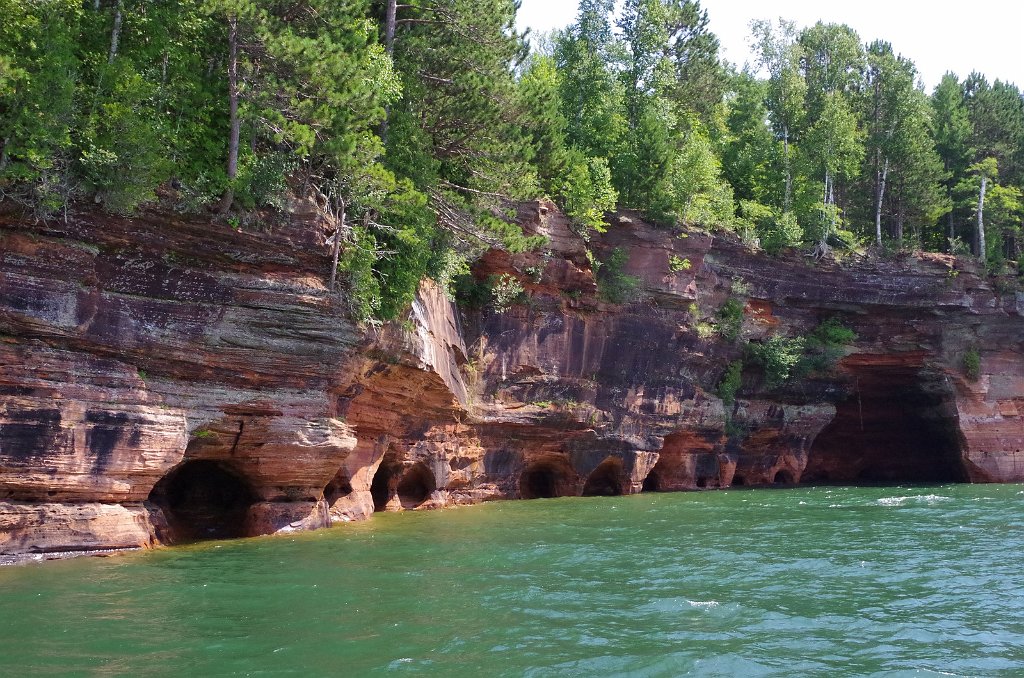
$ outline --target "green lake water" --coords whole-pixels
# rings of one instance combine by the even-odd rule
[[[207,543],[155,551],[0,568],[0,675],[5,676],[278,676],[434,675],[439,676],[657,676],[1024,675],[1024,485],[927,487],[815,488],[727,491],[505,502],[442,511],[377,515],[370,521],[302,535]]]

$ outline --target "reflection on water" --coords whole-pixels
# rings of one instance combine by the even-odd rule
[[[456,676],[703,675],[1019,675],[1024,673],[1024,521],[1021,486],[963,486],[930,487],[806,488],[506,502],[434,512],[377,515],[371,521],[293,537],[261,538],[0,569],[0,675],[343,675],[408,674]]]

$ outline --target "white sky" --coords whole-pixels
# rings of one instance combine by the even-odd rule
[[[952,71],[962,78],[974,70],[984,73],[990,81],[1001,79],[1024,87],[1024,0],[989,0],[954,4],[953,0],[844,0],[840,2],[819,0],[702,0],[702,7],[708,11],[711,29],[721,40],[723,57],[740,67],[751,58],[748,46],[749,22],[754,19],[776,19],[781,16],[801,27],[814,24],[818,20],[851,25],[865,42],[878,38],[891,42],[895,51],[913,59],[929,92],[946,71]],[[531,27],[536,32],[563,27],[575,19],[577,0],[523,0],[518,19],[520,28]]]

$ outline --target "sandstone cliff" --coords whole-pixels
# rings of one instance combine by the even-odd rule
[[[0,215],[0,554],[135,547],[214,536],[240,536],[320,527],[386,510],[426,508],[504,498],[627,493],[774,483],[934,481],[1024,481],[1024,336],[1017,282],[981,277],[969,265],[941,255],[819,264],[796,254],[776,258],[747,250],[731,236],[660,231],[627,214],[616,215],[607,233],[588,245],[599,262],[618,248],[627,255],[622,274],[638,281],[624,304],[602,300],[587,249],[551,204],[534,202],[519,210],[524,230],[549,237],[546,251],[514,255],[492,250],[475,268],[479,280],[505,273],[521,281],[526,296],[502,314],[487,306],[458,309],[435,287],[425,283],[406,321],[381,328],[357,328],[346,315],[344,299],[325,288],[328,260],[322,231],[309,218],[255,232],[158,215],[129,219],[83,214],[46,224]],[[832,317],[858,335],[830,361],[780,385],[767,384],[763,368],[744,354],[743,343],[808,335]],[[739,361],[743,366],[734,403],[724,404],[717,391],[728,364]],[[729,299],[742,310],[736,338],[712,327]],[[963,363],[976,352],[980,364],[976,376]]]

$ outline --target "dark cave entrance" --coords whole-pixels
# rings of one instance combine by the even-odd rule
[[[375,473],[371,483],[371,494],[374,504],[374,512],[380,512],[385,510],[394,492],[394,487],[398,473],[401,467],[394,460],[393,455],[386,455]]]
[[[178,543],[210,539],[220,539],[246,536],[245,527],[248,509],[258,499],[248,482],[226,464],[210,460],[186,461],[171,471],[155,485],[149,496],[150,501],[163,509],[170,533],[160,537],[167,543]]]
[[[574,495],[575,489],[572,480],[574,475],[566,460],[553,458],[538,460],[530,463],[521,474],[519,484],[520,498],[525,499],[551,498]]]
[[[324,493],[324,498],[329,506],[334,504],[337,500],[350,494],[353,490],[350,479],[346,470],[342,468],[337,473],[333,479],[325,486]]]
[[[807,466],[801,477],[801,483],[849,483],[856,484],[965,482],[967,478],[961,456],[961,438],[952,388],[943,375],[896,362],[900,356],[894,356],[890,364],[846,365],[855,376],[854,394],[837,405],[836,417],[816,438],[811,448]]]
[[[661,483],[659,473],[657,468],[653,468],[644,479],[642,485],[642,492],[657,492],[661,491]]]
[[[795,484],[795,477],[790,471],[784,470],[778,470],[773,477],[772,482],[775,485],[790,485]]]
[[[620,496],[623,492],[624,476],[622,459],[617,457],[610,457],[602,462],[588,477],[584,485],[582,496]]]
[[[405,471],[397,485],[397,493],[400,502],[404,508],[409,509],[415,508],[425,502],[436,489],[436,480],[434,475],[425,464],[419,463],[410,467]]]

